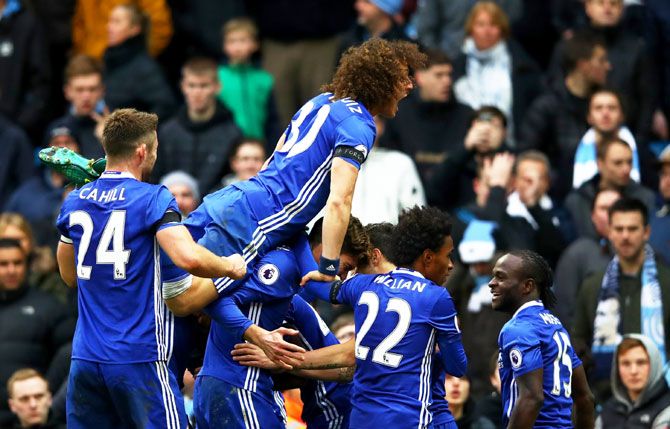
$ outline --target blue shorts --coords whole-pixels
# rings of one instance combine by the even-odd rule
[[[187,427],[183,398],[173,374],[169,371],[165,362],[159,362],[128,364],[105,364],[76,359],[72,359],[67,389],[66,407],[68,428],[104,429],[109,428],[148,428],[175,429]]]
[[[331,416],[331,418],[327,418],[326,414],[320,414],[314,418],[305,420],[305,422],[308,429],[347,429],[349,426],[349,415],[340,414],[336,416]]]
[[[270,392],[266,395],[239,388],[214,377],[206,376],[197,376],[194,393],[194,411],[196,418],[196,428],[201,429],[216,429],[220,428],[235,429],[285,429],[284,410],[277,404],[274,392]]]
[[[241,254],[245,259],[250,271],[254,260],[280,245],[285,243],[297,234],[305,229],[305,224],[288,222],[279,226],[266,220],[272,218],[272,213],[282,212],[270,201],[262,208],[253,208],[244,192],[234,187],[229,186],[206,197],[202,204],[184,220],[184,224],[197,242],[215,254],[221,256],[228,256],[236,253]],[[235,281],[226,277],[213,280],[219,294],[224,290],[234,290],[243,280]]]

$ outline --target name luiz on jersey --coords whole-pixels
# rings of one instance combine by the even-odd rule
[[[95,188],[90,189],[82,188],[79,194],[79,198],[85,200],[94,200],[98,202],[106,203],[116,201],[125,201],[124,193],[126,188],[123,187],[111,189],[107,191],[103,190],[98,194],[99,189]]]

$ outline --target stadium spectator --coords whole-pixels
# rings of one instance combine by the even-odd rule
[[[475,401],[471,396],[470,388],[471,384],[468,376],[458,377],[452,376],[447,374],[445,381],[445,391],[450,410],[455,420],[458,429],[491,429],[496,428],[491,422],[476,415],[476,405]]]
[[[75,11],[72,21],[72,39],[74,52],[100,59],[107,48],[114,45],[108,38],[108,30],[106,26],[116,7],[129,3],[122,0],[77,0]],[[172,20],[171,13],[166,0],[141,0],[134,2],[141,14],[146,16],[146,26],[149,32],[148,37],[148,51],[151,56],[157,56],[168,44],[172,35]]]
[[[1,114],[0,115],[0,152],[0,208],[4,206],[11,193],[21,184],[28,180],[35,174],[34,167],[32,149],[29,138],[23,130],[13,124]]]
[[[9,118],[31,136],[34,145],[38,145],[38,134],[44,124],[46,110],[49,102],[51,74],[45,35],[42,25],[21,0],[0,0],[0,32],[1,36],[0,63],[0,113]]]
[[[631,171],[633,163],[633,153],[629,144],[617,137],[599,143],[597,148],[596,160],[599,173],[584,183],[577,189],[572,191],[565,200],[565,206],[572,218],[578,237],[588,236],[594,238],[599,238],[590,219],[591,209],[597,188],[617,188],[623,196],[637,198],[645,204],[649,213],[653,213],[655,197],[654,193],[631,179]]]
[[[355,337],[355,331],[354,316],[353,312],[348,312],[340,315],[334,320],[330,327],[331,332],[332,332],[340,343],[343,343]]]
[[[670,390],[664,376],[664,363],[662,355],[654,341],[644,335],[634,334],[624,335],[622,342],[617,346],[612,363],[611,388],[614,396],[604,404],[597,424],[597,428],[615,428],[634,427],[642,429],[664,429],[670,427]]]
[[[337,59],[348,47],[358,45],[372,37],[376,37],[388,40],[409,40],[403,27],[396,18],[402,10],[403,4],[402,0],[355,0],[354,5],[357,15],[357,22],[349,31],[344,34],[339,53]]]
[[[227,186],[231,184],[249,179],[257,174],[261,169],[266,158],[265,146],[262,141],[249,139],[243,139],[235,145],[231,151],[231,155],[229,159],[231,173],[223,177],[221,183],[223,187]]]
[[[551,88],[535,100],[527,112],[520,131],[520,140],[517,146],[520,151],[532,148],[540,150],[546,154],[552,162],[552,195],[561,201],[569,191],[572,181],[571,174],[575,151],[581,138],[588,129],[587,118],[589,97],[595,88],[605,84],[610,67],[604,45],[592,36],[584,33],[578,33],[566,42],[563,57],[563,65],[565,72],[565,79],[554,82]]]
[[[69,111],[62,117],[56,120],[49,125],[47,133],[47,140],[51,139],[51,134],[55,128],[65,127],[70,130],[74,138],[79,144],[82,155],[88,158],[98,158],[103,156],[104,152],[100,142],[103,123],[108,110],[105,105],[104,98],[105,89],[103,83],[103,76],[102,65],[95,59],[82,55],[78,55],[69,60],[64,73],[65,82],[63,88],[66,100],[70,103]]]
[[[175,104],[174,95],[159,66],[149,55],[147,51],[145,35],[147,30],[147,22],[142,10],[136,4],[126,4],[114,7],[111,11],[107,25],[108,44],[103,57],[105,70],[104,79],[106,94],[105,100],[111,110],[119,108],[134,108],[148,111],[158,114],[161,120],[165,120],[174,112]]]
[[[586,0],[584,3],[585,11],[589,21],[588,26],[582,30],[591,33],[603,43],[611,69],[607,75],[607,85],[621,94],[626,106],[628,124],[639,143],[644,145],[649,140],[653,114],[658,104],[657,88],[658,86],[648,49],[643,39],[624,26],[622,22],[625,0]],[[561,60],[568,42],[564,41],[557,43],[549,70],[551,79],[562,80],[565,74],[561,72]]]
[[[62,201],[67,192],[66,186],[68,183],[66,178],[57,172],[44,167],[39,169],[39,173],[19,186],[10,197],[4,210],[20,213],[35,227],[39,227],[44,223],[49,223],[52,228]],[[50,129],[48,146],[65,147],[79,154],[79,146],[71,131],[66,125]],[[44,243],[47,237],[40,237],[38,241]]]
[[[572,327],[576,301],[583,281],[589,276],[599,271],[603,271],[614,256],[614,252],[608,239],[609,235],[609,228],[608,211],[612,204],[622,196],[617,189],[609,188],[601,188],[596,191],[591,209],[590,219],[596,232],[597,237],[582,236],[570,244],[562,253],[555,270],[554,289],[557,297],[556,314],[565,326]]]
[[[412,159],[404,153],[396,150],[378,147],[379,138],[383,135],[385,124],[382,118],[376,116],[375,121],[377,129],[375,144],[370,152],[366,161],[362,166],[358,175],[352,203],[352,214],[360,219],[363,224],[385,222],[396,223],[401,210],[418,205],[425,205],[426,201],[423,186],[416,167]],[[393,170],[393,174],[388,173]]]
[[[494,428],[499,429],[505,429],[500,418],[503,412],[502,408],[501,387],[501,382],[498,364],[499,358],[499,353],[497,349],[489,358],[488,377],[488,381],[490,384],[490,392],[485,396],[480,398],[477,403],[476,414],[482,418],[487,420],[492,423]]]
[[[616,137],[624,141],[630,146],[633,153],[632,167],[630,171],[631,180],[640,183],[640,162],[639,151],[634,137],[630,131],[624,124],[625,119],[622,100],[617,92],[607,89],[598,89],[590,97],[587,121],[591,127],[582,137],[576,150],[574,163],[572,187],[576,189],[597,174],[597,146],[605,141]]]
[[[518,43],[511,39],[508,19],[503,10],[494,1],[478,1],[472,9],[465,24],[466,38],[463,45],[463,53],[454,60],[454,93],[457,100],[475,109],[485,106],[495,106],[503,112],[508,120],[508,140],[513,145],[519,138],[519,128],[532,102],[542,92],[541,73],[539,68]]]
[[[667,355],[666,345],[670,344],[670,330],[662,328],[670,324],[670,268],[656,258],[648,242],[650,231],[648,224],[648,211],[644,204],[638,200],[623,197],[611,206],[609,212],[609,238],[615,251],[615,256],[608,265],[606,270],[588,277],[580,287],[573,328],[573,343],[576,351],[592,366],[589,376],[592,389],[601,402],[610,396],[609,378],[613,351],[623,335],[630,333],[641,333],[648,336],[661,351],[663,356]],[[643,301],[642,295],[659,298]]]
[[[50,414],[50,408],[52,404],[52,396],[47,379],[36,370],[29,368],[23,368],[14,372],[7,381],[8,401],[10,409],[16,416],[16,420],[12,428],[49,429],[65,429],[65,425],[57,423]]]
[[[17,240],[2,238],[0,242],[0,318],[1,322],[0,327],[0,426],[4,426],[13,417],[8,408],[6,384],[12,373],[18,369],[28,366],[45,373],[49,368],[53,357],[61,346],[71,340],[75,321],[70,318],[64,305],[54,300],[52,296],[35,288],[28,284],[28,257]]]
[[[496,107],[484,106],[477,110],[470,119],[470,125],[464,138],[460,144],[449,151],[439,165],[435,167],[432,179],[426,186],[429,203],[448,210],[452,210],[458,207],[469,204],[475,200],[475,191],[473,191],[473,182],[477,177],[479,168],[482,164],[484,159],[498,153],[510,152],[510,147],[506,144],[507,122],[505,115]]]
[[[459,146],[465,137],[473,110],[454,99],[452,89],[452,71],[451,60],[440,51],[427,51],[428,62],[425,67],[415,72],[417,88],[401,103],[397,116],[386,123],[386,129],[380,141],[380,146],[402,151],[412,157],[418,168],[423,184],[427,187],[435,169]]]
[[[228,158],[232,148],[242,137],[239,129],[235,124],[231,112],[216,99],[220,89],[216,63],[211,59],[195,58],[188,61],[182,68],[181,89],[186,102],[174,117],[163,123],[159,129],[159,138],[158,157],[155,175],[160,177],[173,171],[180,170],[186,172],[196,178],[200,191],[207,193],[217,189],[221,180],[228,168]]]
[[[65,288],[63,282],[58,273],[54,253],[51,247],[40,245],[34,238],[33,230],[27,220],[19,214],[8,212],[0,213],[0,238],[14,239],[20,242],[23,251],[28,257],[29,268],[28,273],[28,283],[33,286],[56,297],[60,302],[75,305],[69,309],[76,316],[76,293]],[[49,230],[53,232],[53,223]]]
[[[257,66],[253,60],[253,55],[259,50],[258,35],[258,30],[255,24],[249,18],[237,18],[225,23],[223,27],[223,50],[228,62],[218,67],[218,77],[220,84],[219,99],[233,114],[234,120],[246,138],[270,141],[274,146],[279,134],[279,126],[273,92],[274,78],[266,71]]]
[[[288,124],[296,111],[308,100],[319,93],[319,88],[325,83],[330,81],[338,61],[337,54],[340,42],[339,34],[348,29],[354,20],[353,0],[324,0],[316,3],[312,0],[279,0],[275,1],[257,0],[248,0],[246,4],[250,16],[255,19],[263,38],[261,43],[263,47],[262,68],[273,74],[275,85],[275,97],[281,126]]]
[[[461,264],[457,264],[447,280],[446,286],[452,296],[459,315],[459,324],[463,333],[463,346],[468,358],[468,372],[470,376],[472,395],[478,397],[489,390],[488,376],[489,356],[497,351],[497,336],[509,316],[494,311],[491,306],[491,294],[487,285],[492,276],[496,246],[492,231],[494,224],[474,219],[469,224],[458,247],[458,254]]]
[[[190,175],[182,171],[176,171],[166,175],[161,179],[160,184],[167,187],[168,189],[176,199],[177,205],[183,217],[188,216],[192,211],[196,209],[200,202],[201,198],[198,185],[195,179]]]
[[[659,255],[663,258],[665,263],[670,265],[670,145],[660,154],[658,163],[659,175],[659,199],[661,202],[660,206],[651,218],[650,223],[651,231],[650,240],[650,244]]]

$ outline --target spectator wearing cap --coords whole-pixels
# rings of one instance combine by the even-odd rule
[[[664,149],[659,157],[658,165],[659,171],[659,199],[661,203],[660,208],[655,212],[650,221],[651,229],[650,244],[659,255],[663,258],[665,263],[670,265],[670,145]]]
[[[24,183],[13,192],[5,206],[5,210],[22,214],[32,225],[34,229],[42,222],[52,222],[56,217],[62,201],[66,193],[67,179],[59,173],[47,168],[41,168],[38,174]],[[79,153],[79,146],[72,134],[72,130],[65,126],[51,128],[48,142],[49,146],[64,147]]]
[[[0,154],[0,208],[2,208],[13,191],[23,183],[30,179],[35,173],[32,149],[29,138],[23,130],[11,122],[1,114],[0,115]]]
[[[475,109],[485,106],[495,106],[503,112],[508,120],[508,140],[513,146],[519,137],[519,129],[527,111],[533,101],[543,91],[541,70],[517,42],[510,38],[510,26],[507,15],[498,4],[492,1],[479,1],[472,9],[465,23],[466,36],[461,53],[454,61],[454,92],[457,99]]]
[[[428,187],[433,174],[440,164],[449,158],[465,137],[472,117],[472,109],[456,100],[453,95],[452,86],[452,70],[451,59],[440,50],[426,50],[428,60],[424,69],[415,71],[416,87],[400,104],[396,116],[387,121],[384,133],[379,142],[379,146],[401,151],[413,158],[418,169],[424,188]]]
[[[64,96],[70,104],[68,113],[52,122],[48,127],[46,139],[51,139],[51,133],[54,128],[66,127],[71,130],[73,136],[80,146],[81,155],[88,158],[99,158],[105,155],[101,144],[102,128],[105,117],[108,111],[104,101],[105,88],[104,87],[102,66],[100,62],[84,55],[78,55],[70,59],[64,71],[65,82],[63,88]]]
[[[497,348],[497,335],[509,316],[494,311],[491,306],[491,294],[488,287],[496,257],[496,244],[493,233],[498,226],[495,222],[474,219],[469,224],[458,247],[458,253],[461,264],[457,264],[447,281],[446,286],[452,296],[459,315],[459,323],[463,332],[463,346],[469,358],[468,365],[472,378],[472,394],[478,396],[488,391],[488,365],[489,357]]]
[[[396,16],[401,12],[403,4],[402,0],[356,0],[354,5],[357,15],[357,22],[351,30],[343,36],[342,43],[338,58],[348,47],[358,45],[373,37],[389,40],[409,40],[402,26],[397,21]]]
[[[191,175],[182,171],[176,171],[166,175],[161,179],[160,184],[166,186],[175,198],[179,209],[183,217],[187,216],[199,206],[200,202],[200,194],[197,182]]]

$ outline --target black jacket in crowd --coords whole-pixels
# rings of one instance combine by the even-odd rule
[[[208,121],[200,123],[194,123],[189,119],[186,107],[182,108],[174,117],[162,125],[159,129],[158,161],[155,170],[155,178],[159,179],[166,174],[176,170],[182,170],[193,176],[198,182],[200,191],[202,195],[219,188],[221,179],[229,170],[229,157],[231,148],[242,138],[241,132],[234,122],[231,112],[217,101],[216,111],[213,117]]]
[[[156,113],[160,120],[165,120],[173,114],[176,106],[175,98],[160,66],[148,54],[145,40],[143,35],[138,35],[127,40],[120,45],[108,48],[104,54],[104,60],[105,72],[104,76],[105,92],[105,100],[111,110],[129,107],[144,111]]]
[[[517,144],[517,150],[521,152],[528,149],[536,149],[546,153],[551,162],[552,172],[551,195],[561,202],[572,187],[572,172],[574,168],[574,154],[581,139],[589,127],[586,119],[588,111],[588,99],[577,97],[569,92],[563,81],[555,83],[548,91],[541,95],[533,102],[526,115],[520,130],[520,139]]]
[[[512,121],[514,126],[516,140],[520,139],[520,131],[522,122],[528,110],[533,102],[544,90],[542,73],[538,66],[534,61],[523,49],[520,44],[512,40],[507,40],[507,45],[511,60],[512,68],[511,72],[512,94],[513,103],[512,110],[512,118],[508,118],[508,122]],[[455,60],[453,66],[453,81],[455,82],[460,78],[466,74],[466,70],[467,58],[465,54],[461,54]]]
[[[606,28],[588,27],[584,30],[592,34],[604,43],[611,67],[607,75],[607,86],[619,92],[624,98],[624,110],[626,114],[626,123],[633,132],[639,145],[645,143],[649,140],[653,113],[658,103],[657,96],[658,92],[657,74],[654,72],[648,50],[643,39],[626,29],[623,25]],[[549,71],[552,80],[562,81],[565,75],[561,67],[561,63],[566,42],[562,41],[556,45]]]
[[[572,191],[565,200],[565,207],[568,211],[571,217],[577,233],[578,237],[590,237],[596,239],[600,239],[591,220],[591,209],[600,181],[600,176],[598,173],[595,177],[584,183],[577,189]],[[622,196],[630,198],[636,198],[646,205],[650,218],[654,212],[655,206],[655,193],[632,180],[625,188],[620,189]]]
[[[25,9],[21,9],[0,19],[0,113],[5,115],[28,132],[43,126],[44,114],[49,101],[51,72],[43,28],[34,15]]]
[[[436,167],[440,165],[450,153],[462,145],[473,117],[473,111],[470,107],[456,101],[453,97],[446,103],[423,102],[416,90],[400,103],[397,115],[387,122],[385,131],[379,142],[380,146],[402,151],[412,157],[418,169],[425,188],[428,184]]]
[[[6,382],[13,372],[22,368],[33,368],[45,374],[51,365],[52,359],[61,346],[71,341],[73,335],[75,322],[65,306],[59,302],[55,297],[27,285],[23,285],[20,289],[12,291],[0,291],[0,428],[6,421],[11,421],[12,415],[8,408],[7,399]],[[60,384],[60,380],[53,380],[56,386]]]
[[[12,192],[34,175],[34,167],[32,149],[28,138],[24,132],[19,128],[13,125],[5,118],[0,113],[0,210],[4,207]]]

